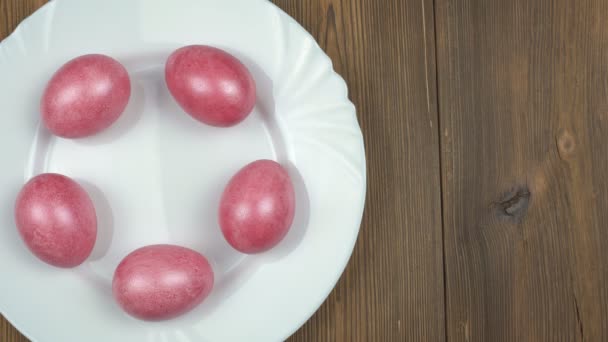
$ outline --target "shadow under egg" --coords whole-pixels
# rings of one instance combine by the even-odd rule
[[[95,185],[87,181],[79,179],[75,179],[85,190],[94,204],[97,220],[97,235],[94,247],[87,261],[95,261],[103,258],[107,253],[113,240],[114,232],[114,217],[111,205],[104,193]]]

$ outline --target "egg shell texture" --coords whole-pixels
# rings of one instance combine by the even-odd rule
[[[232,177],[225,189],[220,202],[219,215],[219,223],[223,234],[227,241],[236,249],[244,253],[258,253],[266,251],[278,244],[286,235],[293,221],[295,209],[295,194],[292,182],[287,172],[279,163],[269,160],[259,160],[245,166]]]
[[[82,263],[90,254],[94,246],[97,234],[97,220],[94,205],[87,193],[78,183],[63,175],[46,173],[36,176],[26,183],[18,195],[15,205],[15,220],[19,233],[29,249],[40,259],[52,265],[60,267],[73,267]]]
[[[213,271],[207,259],[199,253],[185,247],[164,244],[146,246],[133,251],[122,260],[115,272],[112,286],[115,299],[126,312],[139,319],[155,321],[174,318],[190,310],[203,301],[212,290],[214,279]]]
[[[127,106],[131,92],[131,86],[129,76],[125,68],[117,61],[108,56],[97,54],[90,54],[81,56],[71,60],[62,66],[52,77],[46,87],[42,97],[40,106],[43,123],[53,134],[67,138],[80,138],[93,135],[107,128],[118,119]]]
[[[184,111],[199,121],[213,126],[224,127],[232,126],[242,121],[252,110],[256,101],[256,86],[253,78],[249,71],[237,58],[222,50],[213,47],[201,45],[192,45],[180,48],[170,55],[166,63],[165,72],[165,78],[169,91]]]

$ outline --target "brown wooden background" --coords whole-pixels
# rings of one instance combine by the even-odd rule
[[[273,0],[315,36],[349,86],[350,97],[355,104],[366,142],[369,184],[366,210],[359,239],[349,266],[328,300],[291,340],[302,341],[608,341],[608,71],[608,0]],[[0,0],[0,39],[9,34],[21,20],[43,4],[44,0]],[[27,341],[0,317],[0,342]]]

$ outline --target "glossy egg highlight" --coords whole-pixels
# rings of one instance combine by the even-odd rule
[[[97,219],[94,205],[88,194],[77,182],[63,175],[47,173],[34,177],[24,185],[17,197],[15,205],[15,219],[18,230],[23,240],[31,252],[44,262],[59,267],[74,267],[82,263],[91,253],[95,243],[97,234]]]
[[[171,54],[166,63],[165,70],[165,79],[169,91],[184,111],[197,120],[209,125],[220,127],[226,127],[235,125],[245,119],[253,109],[256,101],[256,87],[254,79],[248,69],[235,57],[223,50],[209,46],[201,45],[193,45],[180,48]]]
[[[112,125],[120,116],[127,106],[131,92],[131,86],[129,76],[125,68],[116,60],[107,56],[98,54],[82,55],[65,63],[52,77],[48,83],[42,97],[40,108],[44,125],[55,135],[66,138],[80,138],[90,136],[98,133]]]
[[[279,163],[269,160],[258,160],[247,165],[237,172],[230,180],[221,197],[219,211],[219,222],[223,235],[231,246],[241,252],[250,254],[264,252],[277,245],[286,235],[293,222],[295,209],[295,194],[292,182],[287,172]]]
[[[112,286],[113,294],[115,299],[125,312],[139,319],[152,321],[167,320],[188,312],[204,300],[212,290],[214,281],[214,274],[211,266],[205,257],[201,254],[188,248],[174,245],[161,244],[142,247],[132,252],[122,260],[115,271]]]

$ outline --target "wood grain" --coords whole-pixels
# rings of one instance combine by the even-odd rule
[[[8,36],[16,27],[21,21],[32,13],[46,2],[45,0],[0,0],[0,40],[1,40]]]
[[[0,341],[5,342],[28,342],[29,340],[25,337],[7,321],[4,317],[0,315]]]
[[[608,3],[604,0],[577,1],[561,0],[478,0],[462,1],[436,0],[438,76],[445,242],[447,341],[608,341],[608,197],[606,177],[608,165]]]
[[[277,4],[304,26],[316,39],[331,58],[337,71],[344,77],[349,87],[350,98],[356,106],[366,144],[369,187],[364,218],[356,248],[344,275],[328,299],[308,323],[292,337],[291,341],[439,341],[444,339],[444,316],[441,217],[438,133],[436,103],[433,6],[432,1],[319,0],[309,1],[277,0]]]

